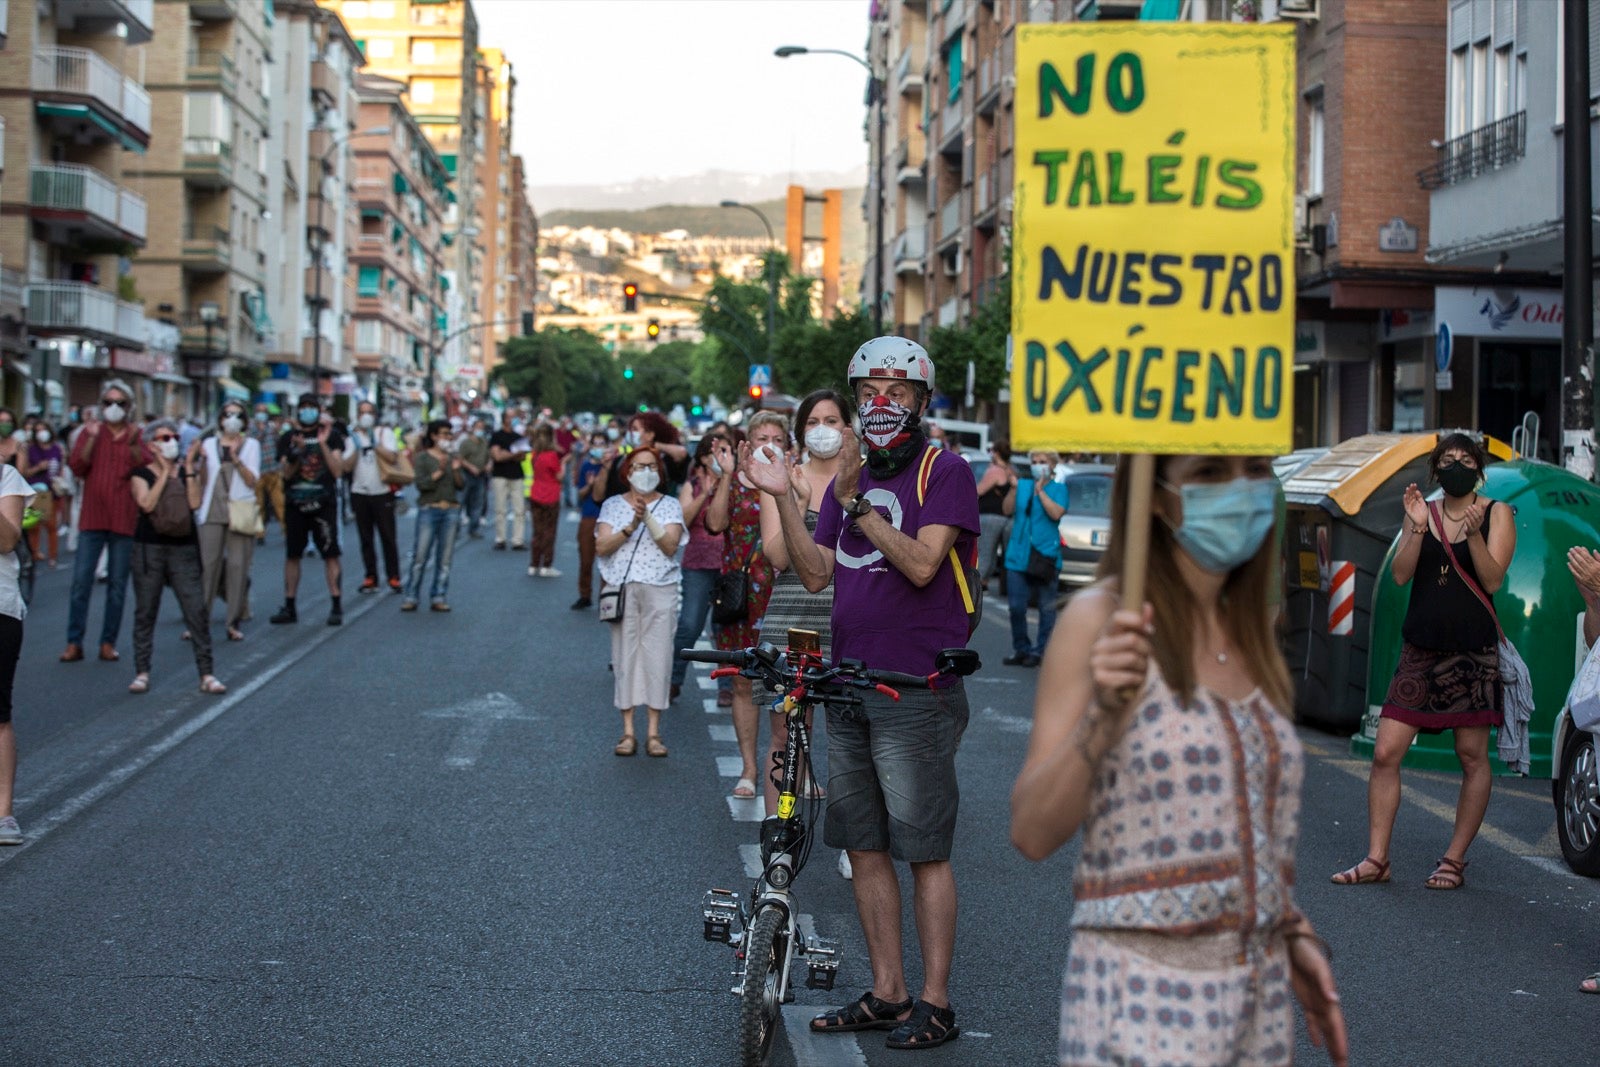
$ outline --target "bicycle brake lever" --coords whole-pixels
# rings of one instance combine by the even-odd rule
[[[900,699],[900,693],[896,690],[884,684],[878,683],[873,685],[874,689],[897,703]]]
[[[741,672],[741,668],[734,666],[721,666],[713,669],[710,673],[710,677],[714,679],[724,677],[738,676]]]

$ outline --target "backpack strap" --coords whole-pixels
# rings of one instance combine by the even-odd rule
[[[965,611],[970,616],[976,611],[972,591],[967,581],[964,567],[953,544],[949,551],[948,556]],[[926,491],[939,450],[930,444],[926,449],[919,463],[917,482],[917,495],[919,506],[925,502]]]

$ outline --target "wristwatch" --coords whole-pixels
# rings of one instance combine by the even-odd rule
[[[843,509],[847,515],[853,518],[860,518],[873,508],[870,503],[863,494],[857,493],[848,505]]]

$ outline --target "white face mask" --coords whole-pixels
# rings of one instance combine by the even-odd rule
[[[641,446],[642,442],[642,435],[640,431],[636,430],[630,430],[627,435],[627,444],[633,448],[637,448]]]
[[[843,437],[840,430],[824,424],[820,424],[807,430],[805,436],[805,443],[808,451],[814,456],[825,459],[835,456],[841,449]]]
[[[165,440],[158,443],[157,450],[162,457],[170,461],[177,458],[179,451],[179,442],[175,440]]]
[[[46,444],[52,439],[52,435],[50,431],[46,430],[42,430],[37,432],[35,436],[37,441],[41,444]]]
[[[240,432],[244,425],[244,421],[241,416],[231,415],[221,419],[221,426],[224,432],[231,434],[236,434]]]
[[[375,426],[376,422],[375,416],[371,413],[361,413],[358,418],[358,424],[361,429],[366,430],[370,430]]]
[[[654,491],[659,484],[660,478],[658,472],[653,469],[635,469],[629,476],[629,483],[637,491],[641,493],[648,493]]]
[[[1048,464],[1040,463],[1031,464],[1030,470],[1034,480],[1037,482],[1045,482],[1050,476],[1050,468]]]
[[[12,439],[18,443],[26,443],[27,439],[27,431],[19,429],[13,432]]]
[[[104,406],[102,410],[102,417],[106,422],[114,424],[122,422],[125,418],[127,413],[125,408],[121,404],[111,403]]]

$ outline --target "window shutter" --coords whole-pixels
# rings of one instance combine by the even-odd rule
[[[1494,45],[1497,49],[1513,41],[1515,18],[1514,13],[1516,5],[1515,0],[1495,0],[1494,15],[1493,38]]]

